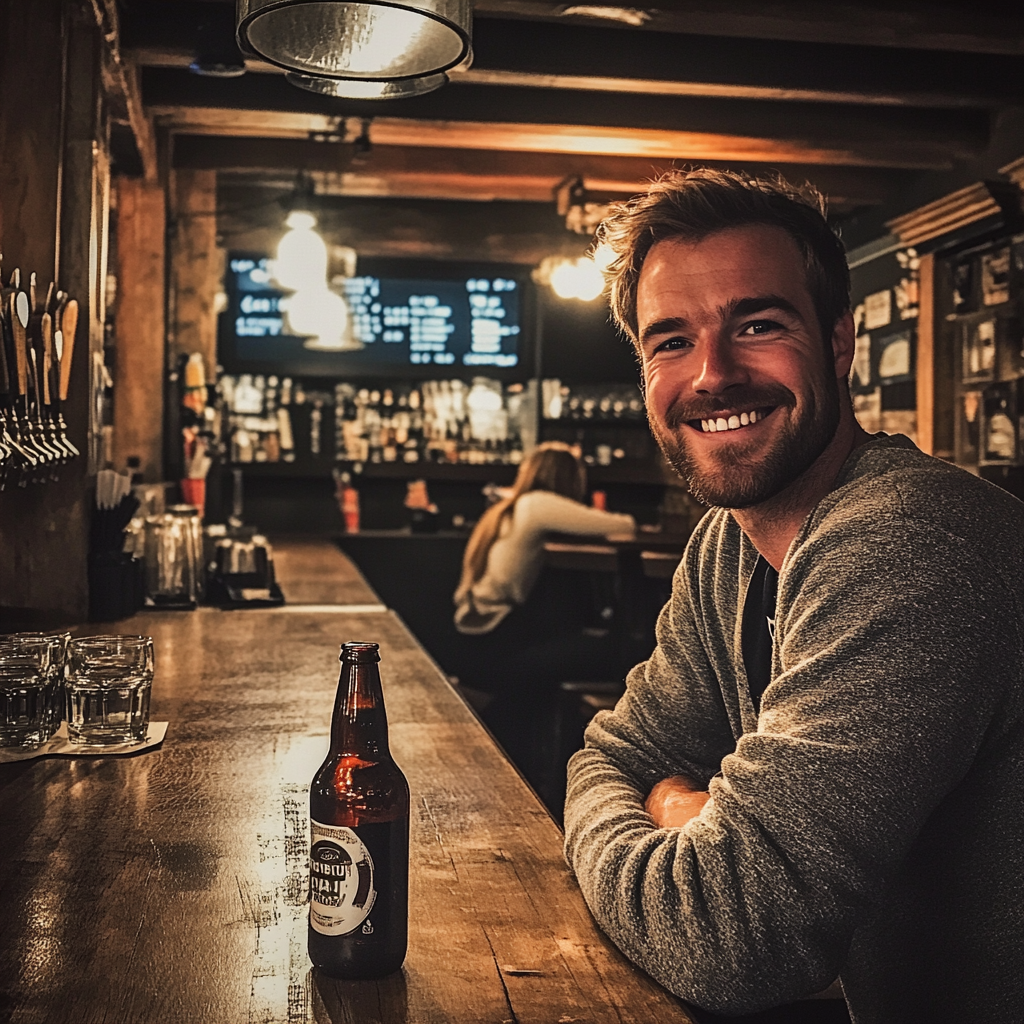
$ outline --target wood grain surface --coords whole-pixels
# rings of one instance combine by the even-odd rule
[[[691,1021],[683,1006],[621,957],[594,925],[562,858],[560,833],[543,808],[396,616],[390,613],[239,611],[203,610],[142,614],[116,628],[153,635],[157,654],[152,717],[171,722],[163,747],[131,757],[50,758],[0,767],[0,1020],[23,1024],[264,1024],[287,1022],[562,1024]],[[377,982],[336,982],[313,973],[305,950],[309,781],[327,750],[339,644],[350,639],[378,641],[394,753],[413,789],[410,950],[403,971]]]
[[[350,559],[333,544],[319,540],[286,537],[272,538],[276,577],[283,589],[288,604],[373,604],[380,600]]]

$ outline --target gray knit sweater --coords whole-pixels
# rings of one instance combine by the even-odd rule
[[[995,487],[919,452],[907,438],[880,436],[852,453],[833,491],[813,510],[791,545],[780,574],[772,677],[758,718],[751,703],[741,654],[740,613],[757,552],[725,509],[705,516],[690,542],[658,624],[658,645],[649,661],[634,668],[619,706],[596,717],[570,767],[565,850],[595,918],[624,952],[665,986],[698,1006],[724,1013],[751,1012],[820,991],[839,975],[856,1024],[1022,1024],[1024,1009],[1024,505]],[[676,773],[710,784],[711,800],[683,829],[656,829],[642,804],[653,783]]]

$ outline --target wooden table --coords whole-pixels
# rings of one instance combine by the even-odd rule
[[[171,723],[162,748],[122,758],[47,758],[0,768],[0,1020],[38,1024],[264,1024],[268,1022],[531,1024],[690,1022],[681,1004],[623,959],[594,925],[562,858],[560,833],[540,804],[397,617],[390,612],[359,610],[372,602],[343,556],[326,547],[277,551],[284,592],[304,593],[323,605],[332,572],[346,601],[336,608],[148,613],[117,627],[154,636],[157,654],[152,716]],[[408,776],[413,793],[410,951],[403,971],[379,982],[338,982],[313,974],[305,952],[309,780],[326,752],[339,642],[355,639],[378,641],[394,754]]]

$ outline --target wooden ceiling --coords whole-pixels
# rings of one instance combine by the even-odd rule
[[[237,180],[304,170],[314,173],[321,188],[338,194],[452,199],[552,201],[559,182],[579,176],[596,202],[633,193],[651,176],[672,165],[698,163],[752,170],[777,169],[795,180],[810,179],[829,195],[833,212],[840,216],[885,203],[914,172],[950,169],[985,151],[998,113],[1024,104],[1024,5],[989,3],[966,10],[962,3],[876,2],[763,3],[744,0],[659,0],[658,9],[614,8],[601,2],[579,7],[532,0],[479,0],[475,5],[473,66],[435,93],[412,99],[381,102],[328,99],[295,88],[269,66],[250,61],[246,75],[232,79],[203,78],[187,70],[205,39],[233,46],[234,4],[229,0],[120,0],[121,46],[127,62],[139,69],[144,110],[171,138],[175,166],[218,169]],[[371,153],[360,157],[352,144],[364,118],[370,118]]]

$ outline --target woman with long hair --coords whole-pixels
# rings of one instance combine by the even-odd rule
[[[460,632],[471,634],[490,633],[517,606],[524,605],[543,565],[544,541],[550,532],[595,536],[634,533],[634,517],[591,508],[583,504],[586,494],[586,469],[567,444],[549,441],[532,450],[521,465],[510,496],[496,503],[483,514],[468,542],[464,556],[462,576],[454,598],[456,606],[455,623]]]
[[[455,625],[464,636],[460,680],[466,694],[512,759],[535,785],[543,786],[544,766],[538,762],[538,736],[560,681],[586,679],[609,669],[612,638],[589,629],[593,604],[589,578],[585,574],[550,571],[543,576],[545,539],[553,532],[599,537],[635,532],[633,516],[607,512],[583,505],[586,494],[585,468],[569,446],[557,441],[538,445],[522,463],[510,495],[493,506],[481,517],[466,547],[461,580],[455,595]]]

